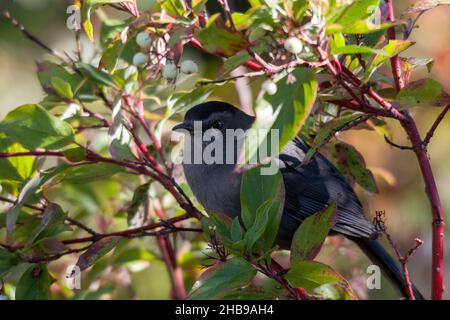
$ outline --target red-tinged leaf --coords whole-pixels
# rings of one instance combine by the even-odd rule
[[[291,268],[285,276],[291,286],[295,288],[304,288],[309,294],[317,296],[323,299],[331,299],[335,300],[342,299],[357,299],[356,295],[353,292],[349,283],[344,277],[327,265],[313,261],[302,261],[291,265]],[[329,290],[333,288],[335,290]]]
[[[80,256],[78,260],[76,265],[82,270],[86,269],[92,265],[99,259],[105,255],[113,249],[119,242],[121,238],[117,237],[108,237],[100,240],[96,242],[84,253]]]
[[[190,294],[190,299],[210,299],[219,295],[224,294],[226,289],[246,286],[256,274],[256,269],[247,261],[241,258],[235,258],[228,261],[212,272],[210,276],[204,277],[195,283]]]
[[[414,4],[409,7],[408,8],[403,14],[403,15],[410,14],[421,13],[427,11],[436,7],[440,5],[450,5],[450,1],[446,0],[418,0],[420,1],[415,1]]]
[[[295,233],[293,239],[291,249],[291,265],[299,261],[308,260],[313,260],[318,254],[327,235],[336,222],[337,217],[336,204],[334,203],[325,209],[305,219]]]

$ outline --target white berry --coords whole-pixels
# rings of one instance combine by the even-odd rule
[[[147,64],[148,60],[148,55],[140,52],[138,53],[136,53],[133,58],[133,64],[136,65],[143,65]]]
[[[302,43],[298,38],[294,37],[289,37],[284,43],[284,48],[289,52],[294,54],[298,54],[302,51],[303,47]]]
[[[270,95],[274,95],[277,91],[277,85],[271,80],[266,80],[262,85],[262,90],[265,92]]]
[[[177,68],[175,64],[169,63],[164,66],[162,74],[164,78],[169,79],[175,79],[177,75]]]
[[[151,46],[152,40],[149,33],[148,33],[144,31],[139,33],[138,33],[136,37],[136,43],[142,48],[147,48]]]
[[[198,67],[196,63],[191,60],[186,60],[182,62],[180,68],[182,73],[183,72],[185,74],[190,74],[199,72],[198,71]]]

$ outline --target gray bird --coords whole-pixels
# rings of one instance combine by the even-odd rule
[[[285,248],[289,248],[293,235],[305,218],[316,213],[335,201],[337,202],[337,221],[332,229],[331,234],[341,234],[354,241],[373,262],[381,267],[384,272],[397,286],[404,295],[408,297],[403,275],[396,263],[376,239],[379,233],[375,225],[364,216],[363,208],[352,188],[346,179],[325,157],[318,153],[306,164],[301,164],[309,147],[299,138],[290,141],[277,157],[276,162],[282,174],[285,187],[285,202],[276,243]],[[242,174],[234,173],[235,163],[205,163],[202,159],[202,163],[183,163],[184,172],[188,183],[199,202],[209,211],[229,216],[233,218],[240,215],[240,189]],[[183,123],[177,125],[172,129],[185,132],[192,137],[200,132],[195,132],[194,122],[201,122],[203,132],[211,128],[222,131],[224,137],[226,129],[237,129],[248,130],[254,121],[254,117],[248,115],[237,108],[227,103],[216,101],[212,101],[195,106],[187,112]],[[424,299],[421,293],[413,286],[414,295],[416,299]],[[195,149],[192,144],[188,151],[193,153]],[[225,146],[223,152],[223,158],[227,157]],[[206,146],[209,142],[201,142]]]

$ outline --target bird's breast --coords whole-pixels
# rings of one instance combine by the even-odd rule
[[[235,175],[232,171],[234,166],[220,165],[207,165],[183,164],[186,179],[197,200],[201,203],[204,208],[208,211],[220,214],[225,214],[231,217],[239,216],[240,212],[240,191],[241,175]]]

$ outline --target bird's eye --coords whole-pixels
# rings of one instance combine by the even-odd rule
[[[221,130],[223,127],[223,122],[219,120],[215,122],[214,122],[212,126],[212,128],[219,130]]]

